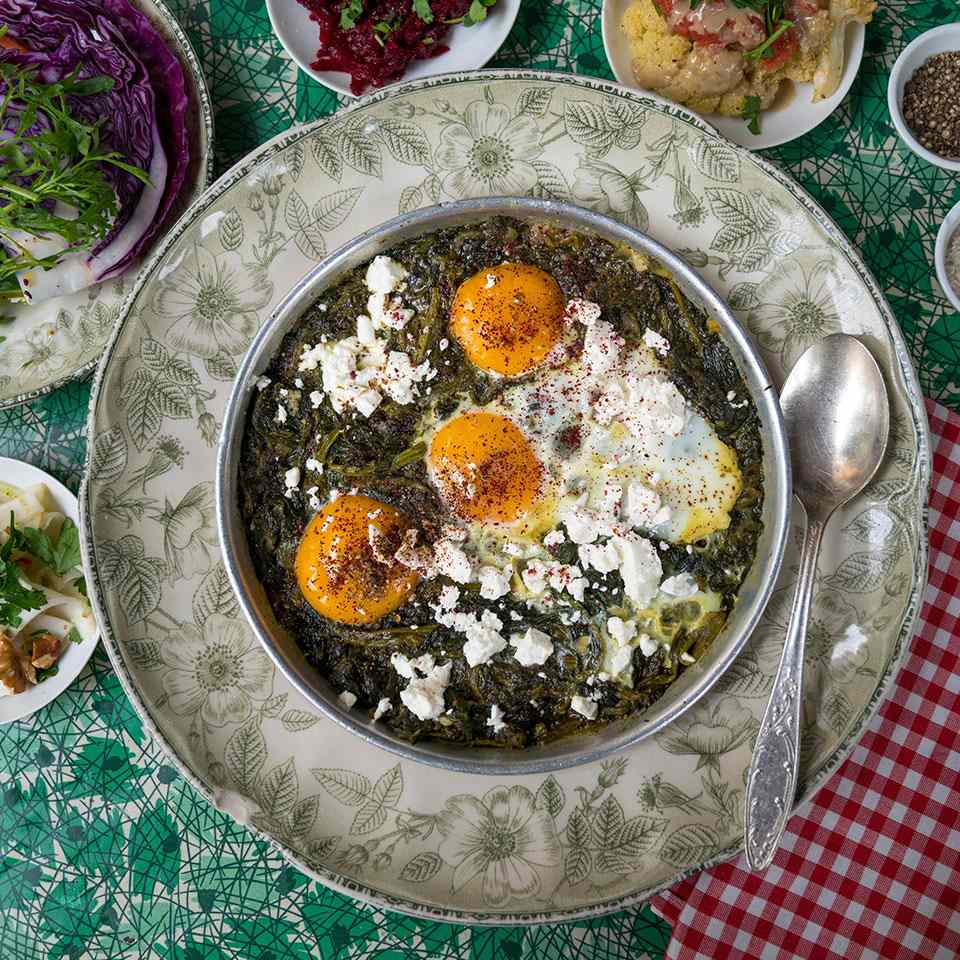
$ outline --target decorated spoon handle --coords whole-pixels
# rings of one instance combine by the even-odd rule
[[[793,805],[798,773],[802,693],[803,652],[814,580],[824,526],[824,521],[817,519],[808,523],[803,542],[799,576],[782,655],[769,701],[762,720],[754,750],[746,788],[745,845],[747,859],[751,870],[763,870],[771,863],[782,836]]]

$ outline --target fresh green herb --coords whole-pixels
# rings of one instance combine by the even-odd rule
[[[398,469],[410,463],[415,462],[423,458],[426,452],[426,445],[423,441],[419,441],[399,453],[394,459],[392,465],[393,469]]]
[[[434,20],[434,15],[430,6],[429,0],[413,0],[412,8],[413,12],[419,17],[424,24],[431,24]]]
[[[385,41],[396,28],[399,23],[388,21],[380,21],[373,25],[374,38],[381,46],[385,46]]]
[[[777,39],[793,26],[792,21],[780,21],[775,30],[769,35],[765,41],[756,47],[744,53],[744,58],[752,60],[757,60],[763,57],[769,57],[772,53],[772,48]]]
[[[13,514],[11,511],[10,536],[0,549],[0,624],[8,625],[17,628],[22,622],[22,613],[40,608],[46,601],[46,596],[42,591],[24,587],[21,581],[21,573],[19,565],[11,559],[16,531]]]
[[[84,577],[81,576],[72,581],[75,588],[84,596],[88,596],[86,581]]]
[[[346,30],[352,29],[356,24],[358,19],[363,13],[363,4],[362,0],[347,0],[341,11],[340,25],[341,29]]]
[[[72,625],[67,635],[67,641],[76,644],[82,644],[83,640],[82,636],[75,626]]]
[[[43,682],[47,679],[58,674],[59,668],[58,664],[55,664],[48,668],[42,668],[36,669],[36,683],[39,684]]]
[[[50,268],[71,250],[90,248],[106,235],[118,211],[116,192],[105,176],[105,166],[114,166],[148,183],[146,172],[125,162],[119,152],[103,150],[99,141],[103,120],[91,125],[73,116],[66,97],[84,97],[110,91],[115,81],[107,76],[79,80],[76,71],[57,83],[41,83],[33,71],[0,62],[0,129],[7,133],[0,141],[0,230],[8,246],[16,249],[0,255],[0,299],[19,299],[21,295],[16,276],[22,270]],[[30,235],[57,235],[67,243],[68,250],[40,259],[9,236],[18,230]],[[53,206],[57,201],[78,212],[74,218],[56,215]]]
[[[481,22],[486,19],[488,9],[492,7],[496,4],[497,0],[473,0],[467,12],[463,17],[443,21],[450,25],[462,23],[466,26],[472,26]]]
[[[81,559],[78,529],[71,519],[66,517],[55,541],[46,532],[36,528],[15,529],[11,522],[10,539],[16,549],[31,554],[59,575],[64,576],[80,565]]]
[[[760,115],[762,111],[762,102],[759,96],[752,95],[745,97],[743,109],[741,115],[747,123],[748,130],[755,135],[759,135],[760,131]]]
[[[496,0],[473,0],[464,20],[465,26],[471,26],[481,22],[486,19],[488,9],[495,5]]]

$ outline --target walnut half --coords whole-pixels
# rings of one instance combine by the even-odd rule
[[[32,636],[32,652],[30,660],[33,667],[37,669],[46,669],[54,665],[58,659],[61,651],[61,640],[52,633],[45,632]]]

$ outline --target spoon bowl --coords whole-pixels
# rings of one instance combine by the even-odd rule
[[[801,356],[789,374],[780,398],[791,455],[795,495],[801,504],[806,522],[797,586],[778,671],[756,741],[746,789],[745,842],[747,861],[753,870],[765,869],[772,862],[791,811],[798,777],[804,643],[821,541],[828,521],[835,509],[861,492],[881,464],[889,436],[889,403],[883,377],[875,360],[863,343],[843,333],[821,339]]]
[[[871,352],[858,340],[843,333],[826,337],[808,349],[793,367],[781,394],[781,404],[792,457],[794,492],[805,508],[809,519],[825,519],[839,506],[860,492],[875,474],[882,460],[889,436],[889,403],[880,369]]]

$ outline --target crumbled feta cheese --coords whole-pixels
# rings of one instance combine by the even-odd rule
[[[302,389],[304,385],[304,381],[299,377],[294,379],[294,386],[298,389]]]
[[[411,660],[401,653],[396,652],[391,655],[390,661],[397,674],[408,679],[415,679],[417,669],[422,674],[427,675],[432,671],[435,665],[434,658],[429,654],[425,654],[418,658]]]
[[[685,599],[692,596],[698,592],[699,588],[695,580],[690,574],[685,572],[665,579],[660,585],[660,591],[665,594],[681,599]]]
[[[589,720],[595,719],[597,715],[598,707],[596,702],[586,697],[575,695],[571,701],[571,709],[582,716]]]
[[[385,295],[395,292],[408,275],[408,271],[401,264],[389,257],[382,255],[377,255],[371,262],[368,267],[365,278],[366,284],[371,293],[376,293]]]
[[[339,694],[339,701],[348,709],[352,708],[355,704],[357,700],[356,695],[346,689]]]
[[[312,486],[307,488],[306,492],[311,509],[318,511],[321,507],[321,503],[317,494],[319,488],[316,486]]]
[[[563,532],[557,529],[549,532],[543,539],[543,545],[548,548],[562,544],[565,540]]]
[[[305,466],[308,471],[314,472],[319,474],[323,474],[323,464],[315,458],[311,457],[306,460]]]
[[[358,315],[356,322],[357,338],[360,343],[366,346],[370,346],[376,343],[376,334],[373,321],[370,316],[364,315]]]
[[[736,391],[731,390],[726,393],[726,399],[729,403],[735,401],[737,396]]]
[[[401,702],[421,720],[438,719],[442,714],[445,707],[444,697],[446,688],[449,682],[452,666],[452,661],[445,664],[432,666],[429,670],[420,670],[424,677],[414,677],[400,694]]]
[[[687,666],[694,664],[696,661],[694,657],[688,652],[685,651],[679,655],[679,661],[683,664]]]
[[[482,566],[479,572],[480,596],[485,599],[496,600],[510,592],[511,575],[491,566]]]
[[[637,608],[643,609],[657,593],[662,572],[662,565],[658,554],[649,541],[632,532],[612,539],[620,555],[620,572],[624,582],[624,588],[626,595]]]
[[[622,513],[625,520],[632,526],[651,529],[669,521],[671,514],[670,505],[664,505],[659,494],[654,490],[639,482],[631,482],[627,486]]]
[[[354,406],[361,415],[367,418],[372,415],[379,406],[382,399],[381,395],[375,390],[366,390],[359,394],[354,400]]]
[[[631,620],[624,620],[619,617],[613,616],[608,618],[607,623],[607,630],[611,637],[621,645],[629,643],[636,634],[636,623]]]
[[[272,382],[271,379],[265,376],[260,376],[256,382],[256,387],[258,391],[263,391]]]
[[[414,315],[416,311],[403,307],[402,302],[398,297],[389,298],[377,293],[372,293],[368,299],[367,308],[374,329],[385,327],[396,330],[402,330]]]
[[[490,710],[490,718],[486,721],[486,725],[492,728],[494,734],[498,733],[508,725],[503,721],[504,713],[497,704],[492,704]]]
[[[467,613],[447,613],[438,617],[438,622],[464,634],[467,638],[462,651],[468,665],[472,667],[489,662],[493,655],[506,647],[507,641],[500,632],[503,626],[502,621],[492,611],[486,610],[479,616]]]
[[[439,572],[458,583],[469,583],[473,578],[473,569],[470,559],[460,546],[444,536],[435,544],[432,563],[435,569]]]
[[[291,467],[286,471],[284,476],[285,490],[285,496],[290,499],[299,486],[301,475],[299,467]]]
[[[300,372],[316,370],[322,361],[325,354],[325,344],[319,343],[312,346],[304,345],[301,352],[301,356],[298,365],[298,371]]]
[[[674,437],[679,436],[686,424],[689,411],[686,401],[674,383],[657,376],[631,373],[626,376],[627,394],[627,408],[630,414],[623,420],[632,434],[639,436],[651,433],[664,434]]]
[[[510,619],[516,622],[522,621],[523,617],[516,611],[511,609],[509,612]]]
[[[618,365],[625,342],[615,331],[612,325],[604,321],[598,320],[588,327],[584,341],[583,358],[592,376],[601,376],[609,373]]]
[[[524,585],[531,593],[538,594],[543,593],[548,585],[558,593],[564,590],[577,600],[582,601],[587,582],[578,566],[552,562],[548,563],[538,560],[530,560],[520,575]]]
[[[649,657],[656,653],[659,644],[647,634],[643,633],[638,637],[637,644],[645,657]]]
[[[602,574],[610,573],[619,569],[621,562],[621,556],[616,544],[609,540],[602,543],[584,544],[578,548],[579,557],[584,567],[591,567]]]
[[[309,395],[309,399],[314,409],[318,409],[321,405],[323,401],[324,395],[320,390],[314,390]]]
[[[425,362],[417,366],[413,366],[408,355],[397,351],[392,351],[389,355],[385,366],[379,380],[380,389],[397,403],[404,404],[413,402],[417,395],[414,385],[426,379],[431,371],[429,363]]]
[[[660,334],[648,327],[643,334],[644,344],[662,356],[666,356],[670,350],[670,344],[668,340]]]
[[[460,596],[460,591],[457,587],[450,585],[446,585],[441,588],[438,601],[440,609],[446,611],[452,610],[456,605]]]
[[[503,552],[509,556],[516,557],[522,557],[524,553],[524,549],[517,544],[508,541],[503,544]]]
[[[438,346],[440,351],[445,351],[449,346],[449,340],[446,338],[442,338],[439,342]]]
[[[392,701],[388,698],[381,698],[378,702],[373,715],[373,720],[378,720],[386,713],[392,710]]]
[[[514,634],[511,638],[510,642],[515,648],[514,658],[523,666],[542,665],[553,654],[554,646],[549,635],[531,626],[524,635]]]
[[[580,508],[562,510],[559,517],[566,526],[568,538],[576,544],[587,544],[592,543],[601,535],[607,531],[606,526],[593,511],[580,507]]]
[[[280,388],[278,391],[279,396],[283,398],[285,398],[288,396],[289,392],[288,390],[284,388]]]
[[[276,422],[283,424],[287,421],[288,414],[286,408],[281,404],[279,404],[275,418]]]
[[[572,321],[577,321],[584,325],[589,327],[593,324],[600,318],[602,311],[600,307],[597,303],[577,298],[569,300],[566,306],[565,313],[566,317]]]
[[[497,277],[491,273],[487,273],[486,277],[485,288],[489,289],[495,286],[497,282]]]

